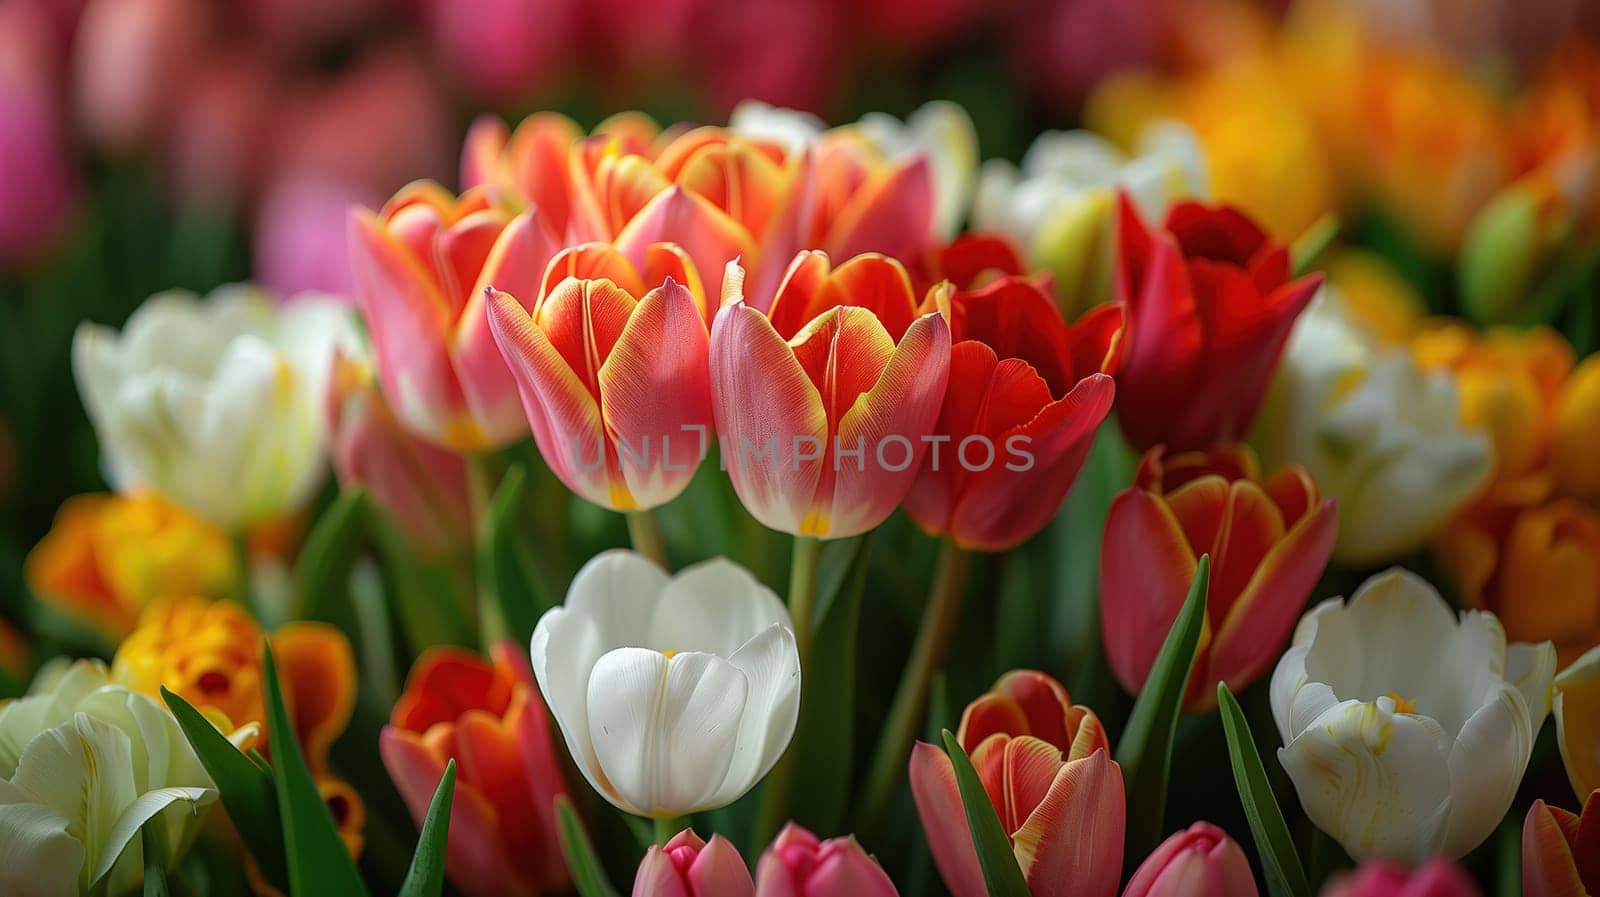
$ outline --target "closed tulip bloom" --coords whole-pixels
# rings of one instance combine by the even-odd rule
[[[919,312],[909,277],[898,261],[878,255],[861,255],[832,269],[827,254],[808,250],[795,258],[766,314],[745,302],[742,267],[731,263],[724,284],[724,301],[711,332],[712,399],[724,464],[743,505],[764,525],[795,535],[840,539],[865,532],[885,520],[913,484],[939,414],[950,366],[950,329],[940,311]],[[939,306],[935,298],[923,308]]]
[[[1024,542],[1053,518],[1081,469],[1098,427],[1111,409],[1115,389],[1111,375],[1121,358],[1123,309],[1115,305],[1103,306],[1069,329],[1043,286],[1020,277],[1006,277],[980,290],[955,293],[943,310],[951,329],[950,381],[933,435],[946,441],[932,444],[906,502],[907,512],[929,533],[947,533],[959,546],[1001,552]]]
[[[1322,891],[1321,897],[1480,897],[1480,891],[1469,876],[1455,862],[1442,858],[1434,858],[1412,871],[1387,861],[1377,860],[1364,862],[1355,873],[1333,879]]]
[[[1522,894],[1526,897],[1578,897],[1600,893],[1600,791],[1594,791],[1586,798],[1580,815],[1536,799],[1525,819],[1522,836]]]
[[[897,897],[898,891],[878,862],[866,853],[853,837],[845,836],[822,841],[805,829],[791,822],[787,824],[757,862],[755,893],[761,897]]]
[[[1201,554],[1211,554],[1206,626],[1202,631],[1184,704],[1192,713],[1214,708],[1218,681],[1238,692],[1260,678],[1274,663],[1330,558],[1339,524],[1333,499],[1323,498],[1305,469],[1289,465],[1263,478],[1254,453],[1242,444],[1204,452],[1169,453],[1157,447],[1144,456],[1132,487],[1118,495],[1109,510],[1101,554],[1101,616],[1106,655],[1118,680],[1131,695],[1141,690],[1189,591]]]
[[[1563,493],[1593,501],[1600,501],[1600,466],[1593,463],[1592,447],[1600,442],[1600,357],[1590,357],[1578,364],[1564,385],[1557,404],[1551,453],[1558,487]]]
[[[1247,434],[1294,323],[1320,286],[1321,274],[1292,280],[1288,247],[1271,239],[1254,221],[1235,209],[1184,202],[1172,207],[1161,230],[1151,231],[1128,198],[1120,200],[1117,296],[1129,305],[1130,352],[1118,380],[1118,419],[1129,442],[1143,451],[1161,443],[1174,450],[1202,449],[1220,441],[1235,441]]]
[[[372,337],[383,391],[403,423],[418,434],[458,451],[475,452],[500,447],[525,434],[527,425],[519,406],[515,383],[490,335],[486,289],[491,286],[532,305],[547,264],[560,246],[537,208],[516,214],[492,202],[488,188],[475,188],[457,198],[433,183],[420,182],[402,189],[376,214],[363,210],[352,211],[349,224],[351,263],[355,274],[356,298]]]
[[[1220,828],[1203,821],[1169,837],[1139,866],[1123,893],[1123,897],[1257,897],[1258,892],[1248,860],[1239,845]]]
[[[1557,736],[1560,752],[1575,793],[1580,797],[1600,789],[1600,646],[1590,650],[1555,677],[1553,692],[1552,711],[1557,723]]]
[[[731,842],[719,835],[706,842],[687,828],[662,845],[649,848],[636,874],[631,897],[754,897],[755,886],[745,862]]]
[[[1038,672],[1018,671],[1003,676],[992,691],[967,707],[957,736],[988,792],[1033,897],[1114,897],[1121,873],[1125,819],[1124,789],[1119,765],[1113,761],[1102,725],[1091,711],[1074,705],[1060,684]],[[910,760],[911,787],[924,832],[943,881],[955,897],[983,897],[988,894],[949,756],[937,747],[919,741]]]
[[[643,275],[612,246],[595,243],[564,251],[552,260],[541,297],[530,310],[503,291],[489,294],[488,325],[515,381],[540,452],[563,482],[583,499],[614,510],[649,509],[668,502],[686,488],[707,448],[712,417],[708,362],[709,340],[705,303],[694,264],[674,246],[653,246]]]
[[[723,806],[742,796],[772,768],[792,737],[799,709],[800,664],[787,611],[775,595],[742,568],[722,558],[694,565],[671,577],[642,555],[617,549],[594,557],[574,577],[564,605],[550,610],[539,621],[531,641],[532,668],[576,764],[593,787],[618,809],[663,820]]]
[[[429,648],[417,662],[378,742],[384,764],[412,815],[420,826],[450,758],[459,763],[446,856],[446,873],[455,888],[473,897],[524,897],[567,890],[570,880],[557,835],[555,800],[567,791],[544,707],[527,663],[509,642],[493,648],[491,661],[463,649],[444,647]]]
[[[1358,859],[1377,857],[1415,863],[1435,854],[1459,858],[1480,844],[1498,825],[1514,797],[1548,708],[1556,655],[1551,645],[1508,644],[1499,622],[1490,612],[1466,611],[1458,617],[1428,582],[1397,568],[1369,579],[1348,602],[1334,597],[1306,614],[1272,679],[1272,708],[1284,745],[1277,753],[1311,821]]]
[[[79,326],[73,341],[73,367],[79,390],[97,434],[107,472],[120,491],[149,488],[226,528],[238,529],[297,510],[309,500],[325,474],[326,427],[321,406],[336,347],[354,347],[355,329],[347,311],[330,300],[308,297],[280,308],[258,290],[236,285],[217,290],[204,300],[180,291],[151,296],[129,319],[121,333],[87,322]]]

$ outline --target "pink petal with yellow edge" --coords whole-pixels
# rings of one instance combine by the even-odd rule
[[[987,891],[976,851],[973,845],[953,767],[949,757],[938,747],[919,741],[912,750],[909,777],[915,805],[934,861],[946,886],[954,897],[987,897]]]
[[[505,123],[497,115],[485,114],[474,119],[464,140],[459,172],[461,187],[466,189],[482,184],[488,184],[497,180],[501,155],[505,149],[510,133]]]
[[[1258,564],[1231,607],[1214,622],[1216,634],[1210,647],[1208,681],[1192,681],[1186,707],[1191,710],[1205,710],[1215,705],[1215,682],[1224,680],[1235,692],[1249,685],[1267,672],[1278,659],[1311,593],[1327,565],[1336,540],[1338,523],[1334,500],[1325,498],[1311,513],[1294,524],[1287,534],[1277,541]]]
[[[631,296],[641,296],[646,290],[645,281],[640,277],[637,267],[609,243],[590,242],[562,249],[551,257],[541,276],[538,296],[540,301],[529,310],[538,313],[544,302],[566,279],[589,280],[608,280]]]
[[[1120,768],[1103,749],[1086,758],[1063,765],[1043,800],[1013,837],[1014,851],[1033,897],[1115,897],[1121,875],[1125,821],[1125,794]]]
[[[1030,736],[1022,736],[1008,740],[1005,747],[1004,770],[1004,800],[1000,815],[1006,832],[1017,832],[1046,798],[1063,766],[1062,752],[1060,748],[1042,739]]]
[[[691,156],[675,178],[677,184],[704,198],[723,211],[752,235],[764,234],[783,199],[784,172],[777,163],[751,145],[735,142],[705,148]]]
[[[846,258],[875,251],[894,258],[910,259],[918,257],[934,240],[935,189],[930,163],[920,155],[898,165],[885,177],[869,182],[865,189],[855,192],[840,211],[823,246],[836,258]]]
[[[670,277],[688,289],[701,316],[704,329],[709,331],[715,309],[710,304],[703,279],[693,261],[681,247],[672,243],[657,243],[647,248],[645,265],[642,273],[645,284],[653,288],[662,284]]]
[[[647,509],[669,502],[687,486],[711,441],[711,401],[709,371],[709,336],[693,296],[686,287],[670,278],[640,301],[598,374],[602,414],[608,431],[617,442],[622,475],[636,507]]]
[[[609,356],[636,308],[637,299],[608,279],[581,280],[568,278],[559,283],[543,300],[532,319],[591,395],[599,400],[599,370]]]
[[[1269,550],[1282,539],[1285,533],[1285,522],[1279,509],[1260,484],[1250,480],[1230,482],[1222,510],[1221,524],[1209,548],[1213,563],[1207,603],[1208,615],[1213,626],[1220,626],[1236,598],[1242,591]]]
[[[948,326],[940,314],[930,314],[914,322],[894,350],[875,385],[857,397],[837,425],[837,443],[849,451],[864,446],[863,459],[836,458],[832,491],[820,495],[816,506],[826,514],[813,534],[837,538],[852,536],[877,526],[900,504],[918,474],[927,445],[923,437],[932,433],[945,393],[949,373],[950,343]],[[841,344],[835,359],[842,367],[847,361],[846,348]]]
[[[1130,694],[1139,692],[1194,577],[1197,559],[1174,515],[1158,497],[1135,487],[1118,494],[1109,511],[1102,545],[1100,582],[1102,630],[1107,659],[1121,686]]]
[[[831,263],[827,254],[818,250],[807,250],[799,253],[790,261],[767,312],[768,317],[776,331],[786,339],[791,339],[824,311],[833,306],[832,298]]]
[[[763,524],[784,532],[799,533],[822,476],[829,426],[820,395],[788,345],[763,314],[738,301],[723,307],[715,319],[710,344],[710,369],[713,415],[722,450],[722,462],[743,505]]]
[[[487,306],[491,332],[518,385],[525,412],[542,456],[569,490],[594,503],[611,508],[612,493],[608,471],[606,445],[597,401],[522,306],[502,292],[490,295]]]
[[[833,271],[830,279],[832,296],[828,300],[834,304],[861,307],[873,312],[893,339],[898,343],[917,316],[917,301],[908,273],[897,260],[875,253],[868,253],[850,258]]]
[[[658,194],[672,185],[648,160],[640,156],[625,154],[604,159],[596,172],[595,188],[604,221],[611,233],[620,233],[635,216]]]
[[[731,260],[754,253],[755,247],[749,234],[736,222],[703,198],[674,185],[658,194],[628,225],[614,240],[617,249],[638,267],[644,267],[649,246],[661,242],[677,243],[693,260],[698,271],[719,271]]]
[[[529,882],[522,880],[501,847],[498,818],[491,804],[471,786],[459,781],[452,802],[446,861],[448,877],[455,887],[471,897],[531,897],[535,892]],[[387,726],[380,735],[379,746],[384,765],[413,818],[419,824],[425,818],[435,790],[443,774],[444,762],[416,736]]]
[[[1588,892],[1580,876],[1572,845],[1577,840],[1578,817],[1562,809],[1548,806],[1542,799],[1535,801],[1525,818],[1522,836],[1522,881],[1524,897],[1588,897]]]
[[[758,241],[754,258],[755,274],[751,287],[750,302],[759,310],[768,310],[776,294],[777,288],[790,263],[808,242],[804,236],[809,225],[808,201],[814,176],[814,164],[810,152],[803,152],[787,160],[784,183],[781,189],[782,201],[773,213],[767,231],[753,235]]]

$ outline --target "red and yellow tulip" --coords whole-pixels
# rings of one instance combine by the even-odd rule
[[[1235,692],[1254,682],[1274,664],[1332,553],[1338,526],[1334,502],[1321,497],[1314,481],[1302,467],[1288,466],[1263,479],[1254,452],[1241,444],[1203,452],[1169,453],[1159,447],[1144,455],[1132,487],[1118,495],[1109,510],[1101,557],[1101,618],[1106,656],[1119,682],[1130,694],[1140,691],[1189,590],[1201,553],[1212,556],[1206,615],[1184,705],[1191,712],[1214,707],[1216,683],[1225,681]]]
[[[968,706],[957,734],[993,802],[1033,897],[1114,897],[1120,879],[1125,825],[1124,787],[1119,765],[1112,760],[1104,729],[1092,711],[1072,705],[1066,691],[1050,677],[1031,671],[1013,671],[1000,679],[993,690]],[[921,821],[941,877],[955,897],[980,897],[988,893],[964,812],[951,760],[940,748],[918,742],[910,760],[911,787]]]
[[[1043,286],[1024,278],[1007,276],[980,290],[957,292],[942,309],[951,329],[950,383],[933,433],[937,437],[906,500],[906,511],[929,533],[948,534],[959,546],[994,551],[1008,550],[1029,538],[1054,516],[1080,471],[1099,425],[1111,409],[1115,389],[1111,376],[1120,360],[1124,315],[1121,305],[1103,305],[1070,329]]]
[[[1522,840],[1522,892],[1525,897],[1578,897],[1600,893],[1600,791],[1594,791],[1586,798],[1581,815],[1536,800],[1525,818]]]
[[[796,535],[841,539],[870,529],[887,518],[912,486],[937,420],[950,368],[950,329],[934,295],[932,290],[921,313],[906,269],[896,260],[876,254],[859,255],[834,268],[823,251],[806,251],[795,257],[766,313],[745,301],[743,268],[731,263],[724,286],[724,303],[713,325],[710,356],[712,400],[725,466],[743,505],[764,525]]]
[[[566,890],[570,881],[557,835],[554,801],[566,788],[551,739],[548,718],[525,657],[510,643],[502,643],[492,650],[493,663],[459,648],[433,648],[418,660],[379,740],[385,766],[415,819],[420,825],[450,758],[459,764],[447,851],[447,874],[456,888],[473,897],[520,897]]]

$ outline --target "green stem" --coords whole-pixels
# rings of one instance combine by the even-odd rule
[[[667,570],[671,570],[663,537],[653,510],[634,510],[625,512],[631,545],[635,551],[646,556]]]
[[[490,507],[497,481],[491,458],[488,454],[465,454],[464,459],[467,478],[470,519],[475,548],[475,563],[471,573],[471,584],[467,602],[463,605],[475,619],[470,623],[477,632],[480,644],[486,648],[505,638],[509,628],[501,615],[497,598],[493,593],[493,581],[483,566],[489,537],[489,519]]]
[[[796,536],[793,543],[788,598],[788,603],[799,657],[803,675],[809,657],[812,635],[817,570],[819,562],[822,543],[816,537]]]
[[[653,820],[655,839],[657,846],[663,847],[677,834],[687,826],[688,820],[683,817],[670,817],[666,818],[657,818]]]
[[[232,543],[235,565],[234,599],[264,625],[275,625],[279,620],[267,618],[269,609],[261,606],[254,591],[251,575],[251,553],[249,543],[248,532],[241,528],[232,534]]]
[[[877,831],[884,823],[897,787],[905,779],[907,755],[925,709],[932,680],[940,668],[959,619],[971,554],[947,539],[942,542],[927,605],[909,658],[893,700],[871,765],[863,799],[862,824],[856,828],[859,833]]]

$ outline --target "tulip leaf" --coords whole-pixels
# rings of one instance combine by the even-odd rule
[[[351,570],[367,534],[368,499],[362,490],[341,493],[318,518],[308,534],[294,566],[296,602],[291,612],[291,619],[324,621],[336,625],[349,632],[357,632],[357,622],[349,598],[349,582]]]
[[[165,860],[167,853],[167,838],[165,830],[166,822],[163,815],[158,813],[141,827],[144,864],[143,879],[143,897],[169,897],[170,893],[166,877]]]
[[[540,614],[553,604],[539,579],[532,555],[521,539],[520,510],[526,496],[527,478],[525,468],[519,464],[508,469],[495,491],[487,508],[478,562],[482,582],[486,584],[484,624],[497,637],[507,637],[523,645],[530,639]]]
[[[1010,838],[1003,828],[989,796],[967,754],[953,734],[946,728],[941,735],[952,764],[969,828],[990,897],[1028,897],[1030,892],[1014,853]]]
[[[1162,831],[1174,736],[1204,622],[1210,570],[1209,555],[1201,555],[1192,585],[1135,703],[1115,754],[1127,784],[1127,848],[1124,855],[1132,868],[1156,846]]]
[[[1292,243],[1291,250],[1292,272],[1296,278],[1309,272],[1340,231],[1340,222],[1336,214],[1329,212],[1319,218]]]
[[[618,897],[618,893],[607,878],[578,816],[569,798],[563,795],[556,798],[556,809],[560,842],[579,897]]]
[[[284,701],[271,648],[264,641],[263,648],[268,740],[275,772],[273,780],[281,813],[290,894],[326,893],[346,895],[363,895],[367,893],[361,876],[338,832],[335,822],[313,779],[299,746]]]
[[[1294,843],[1272,789],[1242,708],[1224,683],[1218,683],[1217,691],[1219,711],[1227,741],[1232,769],[1239,795],[1260,855],[1269,895],[1273,897],[1306,897],[1311,891]]]
[[[163,687],[161,694],[202,765],[217,787],[224,808],[267,881],[282,891],[288,882],[277,795],[271,772],[230,743],[217,728],[185,699]]]
[[[439,897],[443,891],[449,828],[456,775],[456,763],[452,758],[447,764],[422,825],[417,847],[408,872],[397,897]]]

